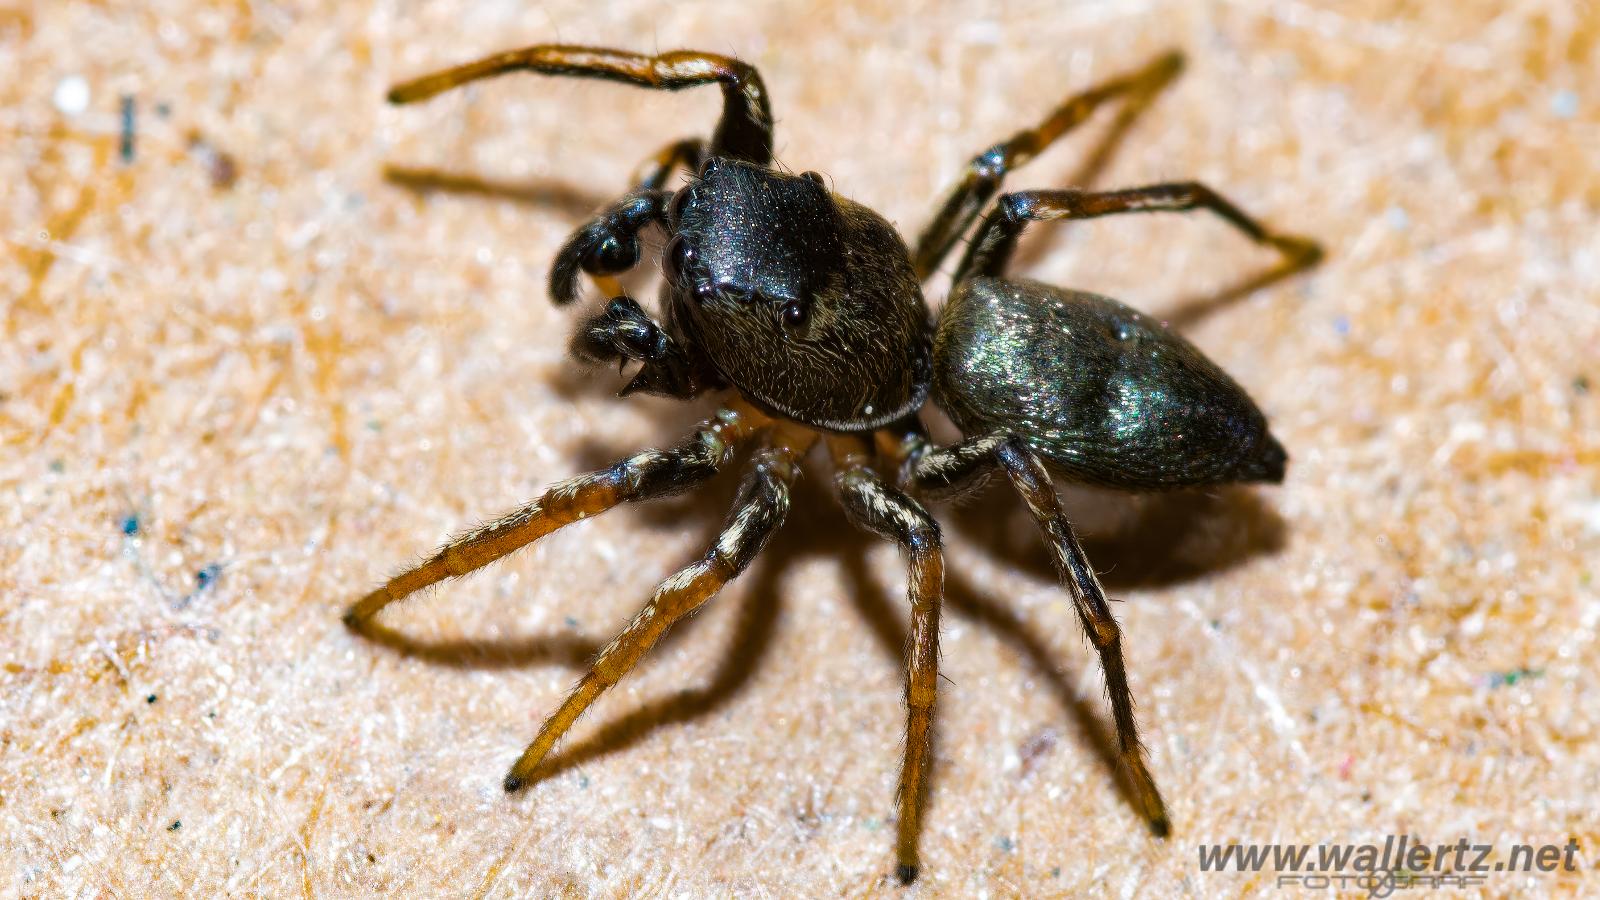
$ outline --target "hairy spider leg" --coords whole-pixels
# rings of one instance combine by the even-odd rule
[[[940,527],[922,505],[882,479],[873,469],[869,443],[860,437],[830,436],[829,447],[836,468],[834,483],[847,517],[856,526],[899,544],[908,556],[908,597],[911,609],[910,630],[906,659],[907,724],[903,760],[897,795],[899,810],[897,846],[897,875],[904,884],[915,880],[920,863],[918,847],[931,758],[932,722],[937,693],[940,615],[943,593],[943,560]]]
[[[705,157],[706,145],[702,138],[684,138],[662,148],[638,167],[634,175],[635,190],[655,190],[664,189],[672,173],[680,166],[691,173],[697,173]]]
[[[680,166],[692,173],[698,172],[705,155],[706,145],[704,140],[699,138],[685,138],[664,146],[638,166],[634,174],[632,195],[662,191],[674,171]],[[590,270],[584,267],[603,296],[618,297],[624,294],[620,282],[610,273]],[[575,285],[568,289],[565,300],[552,291],[558,305],[569,301],[577,295]],[[630,237],[653,221],[662,221],[661,213],[659,209],[651,220],[642,222],[630,233]],[[623,270],[631,268],[634,263],[629,263]],[[594,225],[592,220],[586,228]]]
[[[565,45],[538,45],[499,53],[469,63],[429,74],[393,87],[387,96],[391,103],[403,104],[421,101],[470,82],[515,71],[526,71],[549,75],[595,78],[663,90],[678,90],[716,82],[722,87],[724,108],[709,145],[710,155],[740,159],[764,166],[772,160],[772,117],[764,84],[756,69],[737,59],[709,53],[679,50],[649,56],[615,49]]]
[[[965,439],[947,447],[931,448],[926,432],[905,432],[897,446],[902,458],[901,486],[914,485],[920,494],[936,501],[950,500],[972,494],[983,488],[997,471],[996,449],[1008,439],[1007,435],[992,435]]]
[[[559,250],[550,270],[551,298],[560,306],[577,299],[579,270],[589,273],[599,288],[613,298],[604,311],[585,322],[576,333],[571,347],[578,356],[592,362],[639,361],[645,364],[620,395],[643,391],[686,400],[697,395],[703,387],[696,381],[689,355],[667,328],[644,311],[611,276],[634,267],[640,258],[639,233],[651,224],[663,221],[673,193],[662,190],[641,190],[627,195],[574,233]]]
[[[1171,824],[1162,797],[1147,767],[1135,720],[1133,699],[1124,664],[1120,629],[1110,609],[1105,593],[1072,527],[1063,514],[1055,488],[1043,461],[1015,436],[993,435],[966,440],[946,448],[918,448],[913,464],[915,483],[935,494],[961,494],[977,489],[996,468],[1003,471],[1032,514],[1060,579],[1072,597],[1082,625],[1101,660],[1116,729],[1119,756],[1139,810],[1157,836],[1167,836]]]
[[[577,357],[594,363],[619,362],[619,368],[631,360],[643,362],[643,366],[619,393],[623,397],[639,392],[681,399],[692,399],[705,388],[688,353],[666,328],[647,314],[634,298],[624,295],[614,297],[603,311],[593,316],[580,326],[571,343],[571,350]]]
[[[1257,243],[1274,248],[1284,257],[1280,265],[1252,283],[1265,283],[1311,267],[1322,259],[1322,249],[1314,242],[1304,237],[1274,232],[1204,185],[1195,182],[1179,182],[1108,191],[1048,190],[1009,193],[1001,196],[978,230],[954,276],[957,283],[970,277],[1001,277],[1027,222],[1086,219],[1115,214],[1139,212],[1185,212],[1203,208],[1213,213]]]
[[[790,488],[798,474],[800,457],[812,438],[806,436],[807,443],[799,447],[778,440],[755,453],[723,528],[704,557],[665,579],[637,615],[599,654],[591,668],[556,711],[550,715],[504,779],[504,788],[510,793],[530,782],[547,754],[594,700],[628,673],[673,624],[705,603],[746,568],[782,523],[789,507]]]
[[[1039,124],[985,150],[970,160],[961,179],[950,192],[932,221],[920,234],[912,259],[919,280],[927,280],[959,238],[995,196],[1007,174],[1031,160],[1067,132],[1086,121],[1102,104],[1126,96],[1128,101],[1113,131],[1119,135],[1183,68],[1183,55],[1175,50],[1162,55],[1134,73],[1119,76],[1071,96],[1049,113]],[[1105,161],[1098,157],[1090,162],[1089,171],[1098,170]],[[1100,153],[1109,151],[1111,142],[1107,142]]]
[[[1116,728],[1119,754],[1141,811],[1157,835],[1166,836],[1171,829],[1165,805],[1147,766],[1134,715],[1133,699],[1124,664],[1120,629],[1111,611],[1103,589],[1073,529],[1061,510],[1056,490],[1041,459],[1016,438],[1002,443],[995,454],[1016,491],[1021,495],[1040,530],[1059,578],[1068,586],[1084,629],[1101,659]]]
[[[346,624],[357,629],[388,604],[446,579],[465,575],[565,526],[603,512],[619,504],[659,498],[687,490],[715,475],[731,458],[738,444],[772,422],[766,416],[742,404],[730,404],[701,424],[691,436],[677,446],[662,450],[645,450],[602,469],[561,482],[535,500],[450,541],[422,563],[399,574],[357,601],[345,614]]]
[[[604,296],[614,298],[607,312],[593,318],[581,328],[574,348],[591,361],[642,360],[647,365],[619,396],[641,391],[688,400],[700,391],[693,383],[686,356],[667,331],[628,297],[616,275],[635,267],[640,256],[639,233],[652,224],[666,222],[666,204],[674,194],[663,187],[679,165],[696,173],[704,156],[705,142],[697,137],[668,144],[644,162],[634,176],[636,188],[575,232],[558,252],[550,277],[551,297],[558,306],[577,299],[577,271],[582,268]],[[589,351],[603,347],[611,350],[597,354]]]
[[[640,258],[639,233],[650,224],[663,221],[672,193],[664,190],[640,190],[628,195],[575,232],[559,250],[551,269],[550,284],[552,299],[560,306],[574,301],[578,294],[578,271],[588,272],[599,288],[613,298],[604,311],[585,322],[573,338],[572,349],[582,358],[592,362],[639,361],[645,364],[620,394],[643,392],[684,399],[695,397],[705,386],[698,382],[689,355],[668,329],[650,315],[626,293],[612,275],[632,268]]]
[[[602,290],[613,296],[622,294],[620,287],[614,280],[607,282],[604,278],[627,271],[639,263],[640,253],[639,233],[650,225],[664,220],[672,192],[661,190],[641,190],[626,195],[573,233],[558,251],[550,270],[549,289],[552,301],[558,305],[568,305],[578,298],[579,271],[592,275]]]

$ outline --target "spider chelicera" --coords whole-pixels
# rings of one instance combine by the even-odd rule
[[[700,606],[749,565],[784,520],[801,460],[819,440],[827,446],[844,515],[856,525],[899,544],[908,556],[911,629],[906,663],[908,719],[898,799],[897,876],[915,879],[935,697],[943,566],[939,525],[912,493],[940,500],[972,490],[1001,473],[1026,503],[1103,665],[1122,762],[1140,811],[1158,835],[1170,829],[1166,808],[1144,761],[1116,623],[1098,579],[1059,503],[1051,476],[1130,491],[1283,479],[1287,455],[1244,390],[1181,336],[1112,299],[1004,276],[1018,237],[1030,222],[1089,218],[1127,212],[1209,210],[1255,241],[1281,251],[1283,275],[1310,266],[1321,257],[1314,242],[1271,231],[1200,183],[1168,183],[1115,191],[1047,190],[997,194],[1003,179],[1109,100],[1145,101],[1175,76],[1183,62],[1175,52],[1067,99],[1040,123],[975,156],[912,250],[878,213],[832,192],[814,172],[793,175],[773,169],[772,115],[757,70],[735,58],[685,50],[652,56],[580,46],[544,45],[509,51],[399,85],[388,96],[397,105],[418,101],[475,80],[514,71],[596,78],[665,90],[719,84],[725,103],[712,137],[674,142],[648,161],[637,187],[576,232],[561,248],[551,270],[550,291],[558,305],[577,299],[581,271],[617,296],[573,338],[574,354],[588,361],[639,365],[621,393],[645,392],[687,400],[713,390],[722,398],[715,414],[675,447],[640,452],[603,469],[559,483],[535,500],[462,535],[353,604],[345,621],[358,630],[388,604],[449,577],[462,576],[567,525],[624,503],[655,499],[691,489],[726,467],[742,444],[754,444],[733,508],[706,555],[666,579],[543,726],[503,781],[512,792],[534,780],[546,755],[596,698],[630,671],[671,625]],[[665,229],[663,321],[622,293],[612,278],[640,262],[640,232],[653,225]],[[920,288],[986,207],[937,316],[931,315]],[[964,437],[949,447],[933,447],[919,414],[929,402],[946,412]],[[665,186],[680,167],[693,174],[677,191]]]

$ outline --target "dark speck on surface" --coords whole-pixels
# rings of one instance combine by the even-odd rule
[[[220,575],[221,568],[217,563],[211,563],[196,572],[197,589],[204,589],[216,581]]]
[[[120,525],[122,533],[126,536],[134,536],[138,534],[140,530],[140,521],[137,513],[130,513],[123,518]]]
[[[181,820],[175,820],[166,828],[170,832],[174,832],[180,830],[182,826]]]
[[[1521,668],[1504,672],[1494,672],[1489,675],[1488,685],[1491,689],[1506,686],[1515,686],[1519,681],[1539,678],[1544,675],[1544,669]]]
[[[1055,747],[1057,739],[1056,733],[1048,727],[1040,730],[1031,737],[1019,748],[1018,753],[1020,763],[1018,777],[1027,777],[1033,770],[1040,759],[1047,754]]]
[[[204,167],[213,188],[224,189],[231,187],[237,179],[238,173],[237,166],[231,155],[215,146],[196,131],[189,136],[189,149],[194,158]]]
[[[185,608],[219,579],[222,569],[219,563],[211,563],[198,570],[195,574],[196,582],[196,588],[174,602],[173,606],[176,610]]]
[[[121,99],[121,128],[119,144],[119,153],[121,160],[125,163],[133,163],[135,155],[136,109],[135,98],[131,95],[124,95]]]
[[[148,704],[153,704],[157,702],[159,698],[158,694],[152,693],[147,695],[145,699]]]

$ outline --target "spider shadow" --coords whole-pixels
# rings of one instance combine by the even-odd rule
[[[867,557],[872,538],[852,528],[840,528],[842,515],[825,479],[802,478],[795,487],[788,522],[748,572],[728,592],[740,608],[717,664],[702,683],[652,700],[606,721],[551,755],[529,781],[530,786],[638,745],[659,727],[692,722],[726,708],[750,682],[773,643],[782,609],[784,574],[805,560],[820,558],[838,561],[852,603],[888,662],[901,670],[908,638],[907,612],[898,577],[886,579]],[[946,568],[946,601],[951,612],[985,627],[1013,651],[1051,693],[1102,765],[1111,773],[1125,803],[1137,809],[1134,790],[1120,767],[1113,731],[1094,698],[1080,698],[1073,675],[1058,664],[1052,642],[1008,604],[992,599],[956,567]],[[1207,553],[1205,566],[1142,570],[1139,579],[1106,579],[1110,585],[1167,584],[1233,565],[1281,540],[1282,524],[1264,505],[1238,492],[1170,498],[1113,541],[1089,542],[1094,559],[1116,558],[1116,550],[1141,558],[1158,553],[1176,535],[1208,517],[1236,515],[1242,509],[1259,518],[1230,544],[1236,552]],[[376,623],[367,624],[361,635],[404,656],[456,668],[488,670],[551,664],[583,671],[604,644],[588,636],[544,635],[495,640],[421,640]],[[1032,526],[1031,520],[993,527],[1021,510],[1008,490],[992,489],[954,513],[944,510],[939,517],[972,544],[1014,567],[1054,584],[1055,576],[1035,534],[1025,541],[1009,541],[1005,535]],[[720,478],[702,490],[658,502],[627,507],[651,530],[694,531],[706,544],[736,491],[737,478]],[[701,617],[689,616],[663,636],[660,647],[682,639],[696,627]],[[608,461],[626,452],[596,442],[579,454]],[[930,790],[937,777],[937,767],[929,776]]]
[[[1153,93],[1131,99],[1117,108],[1116,116],[1094,143],[1085,159],[1064,178],[1038,187],[1043,188],[1059,185],[1082,189],[1091,189],[1098,183],[1132,130],[1145,115],[1150,107],[1166,90],[1169,85],[1164,85]],[[1010,269],[1019,270],[1037,263],[1056,248],[1070,230],[1066,229],[1040,229],[1036,228],[1024,233],[1013,255]]]
[[[1180,333],[1194,328],[1209,317],[1237,304],[1245,297],[1306,271],[1308,265],[1287,261],[1275,264],[1262,271],[1240,278],[1213,291],[1197,293],[1181,298],[1154,316],[1173,331]],[[1046,234],[1037,229],[1022,236],[1015,259],[1009,270],[1013,275],[1027,269],[1027,261],[1040,259],[1071,237],[1060,233]]]
[[[651,701],[604,724],[550,756],[530,780],[530,786],[634,746],[660,727],[690,722],[722,710],[747,686],[771,647],[782,608],[782,575],[805,559],[839,553],[848,543],[835,528],[811,527],[826,518],[822,507],[828,503],[821,490],[802,479],[793,492],[790,515],[785,525],[730,592],[742,594],[737,619],[716,667],[703,683]],[[687,620],[667,634],[676,632]]]
[[[546,635],[500,640],[486,640],[467,638],[440,640],[420,639],[378,622],[367,622],[354,629],[360,637],[389,649],[401,657],[457,669],[498,670],[540,665],[557,665],[580,669],[604,647],[602,642],[577,635]]]
[[[437,640],[416,637],[372,619],[354,629],[359,636],[387,648],[400,656],[456,669],[499,670],[544,665],[556,665],[585,670],[605,645],[605,640],[581,635],[540,635],[500,639],[456,638]],[[644,504],[627,504],[616,511],[621,514],[631,514],[653,531],[691,531],[708,535],[720,520],[717,510],[730,506],[736,486],[735,479],[720,479],[698,490]],[[600,469],[638,449],[624,450],[595,441],[583,443],[577,454],[585,469]],[[657,647],[667,647],[693,630],[697,617],[692,616],[665,633]],[[728,468],[738,469],[741,458]]]
[[[894,578],[887,585],[868,558],[869,537],[854,529],[838,527],[841,514],[824,481],[803,478],[796,486],[787,526],[756,562],[743,588],[738,618],[718,666],[701,686],[685,689],[643,705],[612,720],[551,756],[529,782],[543,781],[639,744],[658,727],[689,722],[725,708],[748,682],[771,647],[781,609],[783,574],[801,561],[816,558],[838,561],[853,605],[886,659],[899,671],[909,636],[905,604]],[[1207,562],[1166,568],[1144,569],[1140,578],[1109,581],[1120,586],[1169,584],[1221,570],[1278,547],[1283,535],[1282,521],[1250,493],[1234,491],[1208,494],[1162,495],[1118,540],[1089,543],[1106,556],[1117,550],[1136,558],[1158,550],[1189,529],[1214,527],[1215,520],[1244,514],[1252,523],[1226,542],[1231,549],[1219,552],[1213,547],[1202,555]],[[952,612],[984,627],[1010,647],[1047,687],[1098,760],[1111,775],[1124,802],[1137,809],[1137,795],[1120,764],[1114,732],[1093,697],[1086,700],[1077,691],[1073,675],[1056,661],[1052,643],[1010,606],[990,598],[955,567],[946,568],[946,602]],[[1036,536],[1027,544],[1040,547],[1036,557],[1019,555],[1016,543],[979,538],[972,543],[1014,565],[1054,584],[1055,575]],[[965,508],[955,519],[969,527],[1016,511],[1018,505],[1006,490],[985,492],[985,503]],[[645,507],[660,528],[682,527],[684,512],[724,508],[701,498]],[[962,528],[965,539],[994,533],[994,529]],[[930,772],[930,790],[938,775]],[[1009,499],[1013,509],[1000,510]],[[597,457],[610,454],[595,448]]]
[[[1015,610],[986,596],[957,566],[945,566],[944,600],[948,610],[987,629],[1021,659],[1050,691],[1098,761],[1112,774],[1120,797],[1133,809],[1139,808],[1134,785],[1123,775],[1113,733],[1095,706],[1078,695],[1069,672],[1057,665],[1050,643]],[[879,588],[868,563],[860,533],[855,540],[841,546],[839,559],[854,590],[851,599],[886,657],[898,668],[903,668],[909,632],[904,614],[904,598]],[[929,820],[940,770],[936,764],[927,772],[923,824]],[[942,728],[941,719],[935,715],[929,756],[937,761]],[[940,677],[948,679],[951,673],[944,669]]]
[[[1062,499],[1068,518],[1078,524],[1092,505],[1097,520],[1114,523],[1109,527],[1079,528],[1081,543],[1105,586],[1111,590],[1167,587],[1219,574],[1258,558],[1279,553],[1287,543],[1287,523],[1254,489],[1236,484],[1138,495],[1063,486]],[[1056,572],[1033,520],[1017,497],[1001,479],[996,479],[974,498],[940,513],[948,528],[1009,567],[1041,580],[1056,582]]]
[[[886,658],[898,671],[904,667],[904,650],[909,639],[906,604],[897,587],[887,587],[868,559],[867,548],[875,539],[852,528],[840,528],[842,513],[827,487],[815,479],[802,479],[795,487],[787,525],[757,561],[743,592],[739,617],[720,664],[705,683],[650,702],[607,723],[548,758],[530,781],[530,785],[634,746],[659,727],[690,722],[726,707],[755,673],[761,659],[769,651],[781,609],[783,573],[805,560],[819,558],[839,561],[852,603]],[[1091,705],[1078,697],[1071,680],[1051,659],[1050,645],[1015,612],[982,596],[966,579],[947,571],[946,600],[952,610],[990,629],[1035,669],[1084,735],[1097,756],[1114,774],[1120,772],[1114,738]],[[1131,806],[1136,801],[1132,786],[1123,783],[1118,773],[1119,791]],[[929,774],[930,793],[935,775]]]
[[[536,179],[523,182],[514,182],[466,173],[431,168],[386,164],[383,170],[384,181],[419,194],[445,194],[507,200],[521,204],[553,209],[573,220],[583,220],[606,205],[608,198],[574,186],[568,182],[550,179]]]
[[[386,164],[382,175],[386,182],[419,195],[442,194],[502,200],[551,210],[573,223],[586,221],[609,202],[604,196],[556,179],[537,179],[515,182],[467,173],[433,168]],[[551,382],[556,394],[567,400],[589,397],[615,396],[627,381],[604,366],[576,362],[558,370]],[[585,318],[598,312],[603,303],[579,304],[584,313],[572,317],[572,328],[576,328]],[[623,280],[633,294],[644,276],[636,272],[624,274]]]

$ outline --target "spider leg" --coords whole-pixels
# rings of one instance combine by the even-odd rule
[[[704,141],[691,138],[668,144],[645,162],[636,174],[636,189],[575,233],[559,251],[551,275],[551,291],[556,303],[564,304],[576,299],[579,268],[588,273],[599,288],[613,296],[605,311],[588,319],[578,330],[571,345],[575,355],[590,362],[639,361],[645,364],[618,396],[641,392],[682,399],[692,398],[708,386],[677,339],[624,291],[612,275],[636,266],[640,254],[638,234],[653,223],[666,221],[665,205],[674,194],[662,188],[678,165],[697,172],[704,155]]]
[[[1209,210],[1254,241],[1278,250],[1284,259],[1268,281],[1314,266],[1323,256],[1318,244],[1303,237],[1274,232],[1204,185],[1196,182],[1180,182],[1101,192],[1069,190],[1026,191],[1002,195],[977,232],[954,276],[957,282],[976,276],[1001,276],[1014,250],[1018,238],[1029,222],[1084,219],[1133,212]]]
[[[430,74],[395,86],[388,94],[389,102],[402,105],[427,99],[442,92],[476,80],[515,71],[528,71],[541,74],[595,78],[663,90],[678,90],[711,83],[721,84],[725,106],[708,148],[712,156],[732,157],[762,165],[770,163],[772,150],[772,117],[764,85],[756,69],[735,58],[694,51],[673,51],[651,56],[612,49],[565,45],[538,45],[495,54],[463,65]]]
[[[634,176],[635,190],[658,190],[663,189],[674,170],[680,166],[692,173],[699,172],[706,150],[705,142],[698,138],[686,138],[665,146],[640,166]]]
[[[755,455],[724,526],[706,556],[664,580],[648,602],[614,640],[601,651],[590,670],[547,721],[504,778],[506,791],[516,791],[529,782],[550,750],[597,697],[628,673],[671,625],[706,602],[745,569],[782,523],[789,507],[789,489],[798,474],[799,451],[782,445],[766,447]]]
[[[1100,657],[1110,699],[1117,736],[1119,755],[1140,811],[1157,835],[1166,836],[1171,828],[1164,802],[1146,765],[1134,715],[1132,693],[1127,679],[1118,627],[1102,587],[1070,523],[1065,518],[1049,474],[1040,458],[1015,437],[1003,435],[969,439],[945,449],[915,448],[913,480],[934,490],[968,490],[997,466],[1002,469],[1034,517],[1059,576],[1071,594],[1082,625]]]
[[[455,538],[421,563],[397,575],[356,602],[345,614],[345,623],[357,629],[388,604],[441,581],[470,573],[564,526],[598,514],[623,502],[647,500],[682,492],[713,476],[731,457],[738,443],[771,422],[753,410],[724,407],[716,416],[702,423],[693,435],[675,447],[663,450],[647,450],[613,463],[610,467],[563,481],[547,490],[540,498]]]
[[[1120,97],[1129,96],[1130,112],[1136,114],[1182,70],[1183,58],[1177,51],[1166,53],[1137,71],[1109,80],[1068,98],[1035,127],[1021,131],[975,156],[968,164],[964,175],[948,195],[931,223],[921,232],[912,258],[920,281],[929,277],[969,225],[997,193],[1006,174],[1033,159],[1057,139],[1089,118],[1101,105]]]
[[[936,501],[952,500],[976,492],[986,485],[997,469],[995,451],[1009,438],[1005,435],[979,437],[961,441],[948,447],[935,449],[930,447],[925,435],[907,435],[902,444],[904,456],[900,476],[901,486],[914,485],[920,493]]]
[[[1118,625],[1110,609],[1105,593],[1072,527],[1063,514],[1051,479],[1042,461],[1019,440],[1003,442],[995,454],[1017,492],[1022,496],[1042,533],[1059,577],[1069,585],[1083,626],[1101,659],[1116,726],[1119,753],[1141,810],[1156,834],[1164,837],[1171,829],[1163,800],[1146,765],[1134,715],[1132,694],[1127,680]]]
[[[932,721],[937,692],[940,612],[943,593],[943,560],[939,526],[922,505],[879,477],[870,467],[871,459],[859,438],[831,437],[829,444],[836,464],[835,485],[848,519],[856,526],[898,543],[908,553],[908,592],[911,609],[911,629],[907,652],[907,728],[898,798],[897,875],[904,884],[915,880],[919,866],[918,844],[931,755]]]
[[[584,360],[599,363],[614,361],[624,364],[630,360],[643,362],[643,366],[622,390],[620,397],[639,392],[690,400],[705,388],[704,380],[684,348],[663,326],[648,315],[632,297],[619,296],[612,299],[604,311],[585,322],[575,334],[571,347],[574,354]]]
[[[663,188],[673,172],[679,165],[697,172],[706,148],[702,140],[689,138],[667,145],[643,163],[635,174],[635,188],[572,235],[559,251],[551,273],[550,287],[553,300],[560,306],[569,303],[577,297],[577,273],[579,269],[590,275],[602,291],[614,296],[621,293],[620,286],[612,276],[628,270],[638,263],[640,252],[638,235],[651,224],[665,221],[667,205],[674,193]]]
[[[672,196],[671,192],[659,190],[641,190],[626,195],[572,234],[559,250],[552,265],[549,280],[550,297],[558,305],[567,305],[577,299],[579,271],[595,276],[602,289],[613,294],[621,293],[620,286],[606,277],[629,270],[638,264],[641,255],[639,235],[648,225],[665,220],[666,207]]]

